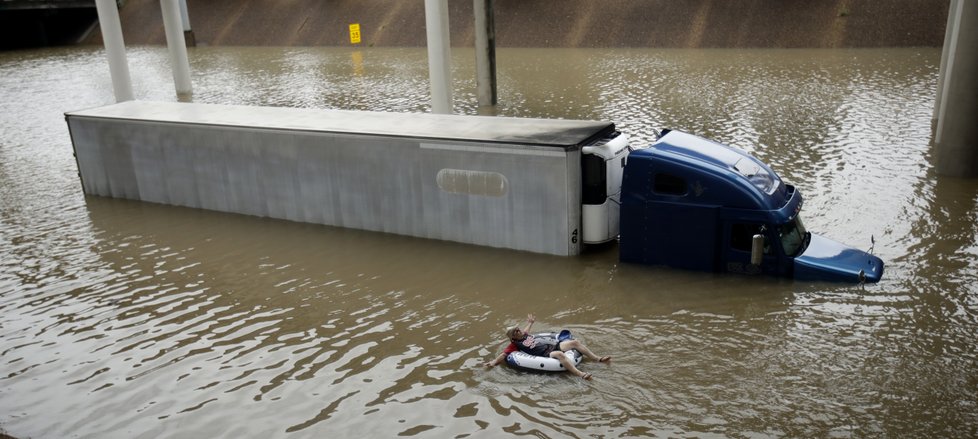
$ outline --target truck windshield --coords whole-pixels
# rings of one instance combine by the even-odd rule
[[[785,254],[792,257],[800,255],[804,250],[807,244],[807,233],[800,216],[796,216],[794,220],[780,226],[780,235],[781,241]]]

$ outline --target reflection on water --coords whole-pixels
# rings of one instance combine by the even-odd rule
[[[855,286],[727,276],[618,264],[615,246],[594,249],[579,258],[561,258],[156,205],[82,196],[62,112],[110,103],[112,92],[103,55],[98,50],[73,48],[1,53],[0,63],[0,429],[21,437],[225,437],[354,435],[451,437],[529,434],[539,436],[970,436],[978,429],[978,285],[974,261],[978,253],[978,182],[935,177],[928,144],[939,53],[937,49],[859,50],[499,50],[499,115],[613,120],[641,144],[651,141],[653,128],[679,128],[741,146],[766,161],[805,194],[807,227],[848,243],[873,250],[888,263],[886,277],[877,285]],[[197,48],[190,52],[196,102],[208,102],[395,111],[427,111],[427,66],[424,49]],[[502,329],[535,312],[539,329],[568,328],[599,352],[615,355],[611,365],[584,363],[594,382],[479,366],[501,349]],[[137,98],[176,101],[163,48],[136,48],[128,51]],[[455,112],[477,113],[472,52],[454,51]]]

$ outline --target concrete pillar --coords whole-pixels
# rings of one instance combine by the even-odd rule
[[[192,93],[189,64],[182,26],[178,0],[160,0],[170,61],[174,79],[176,92],[179,95],[188,95]]]
[[[939,174],[962,177],[978,177],[978,122],[978,81],[974,80],[978,77],[978,1],[969,1],[959,0],[951,3],[949,23],[953,25],[950,34],[950,39],[945,41],[946,65],[940,92],[940,106],[934,140],[936,156],[936,169]]]
[[[115,0],[96,0],[97,13],[108,61],[113,88],[117,103],[134,99],[122,32],[117,6]]]
[[[939,118],[939,114],[941,109],[944,86],[944,80],[946,72],[949,48],[953,33],[955,22],[955,15],[953,11],[956,11],[958,0],[951,0],[950,3],[943,48],[937,86],[937,95],[935,101],[935,105],[932,118],[932,122],[936,123]]]
[[[452,114],[452,87],[448,8],[447,0],[425,0],[425,10],[427,34],[427,43],[432,106],[432,113]]]
[[[497,104],[497,93],[495,45],[493,0],[473,0],[473,6],[475,18],[475,43],[477,74],[477,94],[479,106],[493,106]]]
[[[195,37],[191,27],[187,5],[186,0],[180,0],[179,2],[185,42],[187,47],[195,47],[196,45]]]

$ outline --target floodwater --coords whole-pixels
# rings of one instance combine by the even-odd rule
[[[500,115],[613,120],[639,144],[649,142],[655,128],[677,128],[743,147],[771,165],[807,197],[803,216],[809,229],[878,254],[888,263],[883,281],[874,285],[831,284],[691,272],[618,263],[615,245],[594,249],[579,257],[562,258],[83,195],[63,113],[113,102],[105,55],[97,47],[0,52],[0,431],[24,438],[307,437],[494,437],[523,434],[539,437],[975,437],[978,433],[978,207],[978,181],[939,177],[932,168],[931,125],[940,49],[830,50],[499,50]],[[420,112],[429,109],[425,49],[201,48],[190,51],[196,102]],[[600,354],[614,355],[612,364],[582,363],[594,381],[480,366],[501,351],[504,328],[533,312],[538,330],[568,328]],[[147,100],[176,101],[165,49],[144,47],[128,50],[136,97]],[[477,114],[472,50],[454,50],[455,113]]]

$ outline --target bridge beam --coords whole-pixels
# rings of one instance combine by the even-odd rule
[[[5,10],[29,10],[52,9],[66,9],[64,8],[76,9],[91,8],[96,7],[95,0],[47,0],[43,1],[31,0],[0,0],[0,11]]]

